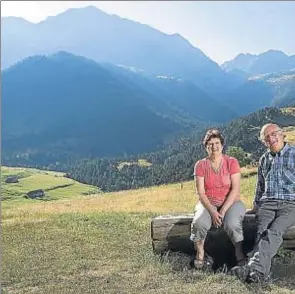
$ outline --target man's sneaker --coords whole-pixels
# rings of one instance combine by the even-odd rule
[[[265,280],[264,275],[264,274],[256,270],[251,270],[248,277],[247,282],[252,283],[260,283],[264,281]]]
[[[239,279],[244,282],[246,281],[250,273],[250,267],[247,265],[243,265],[245,266],[236,266],[234,267],[228,272],[230,276],[231,275],[235,276]]]
[[[270,275],[266,276],[262,273],[254,269],[250,271],[247,281],[249,283],[254,283],[265,284],[270,283],[271,277]]]

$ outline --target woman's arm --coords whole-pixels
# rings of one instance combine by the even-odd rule
[[[214,207],[210,202],[208,198],[205,193],[204,182],[204,177],[195,176],[195,180],[196,190],[197,195],[199,195],[199,199],[204,207],[208,210],[212,218],[212,221],[215,226],[221,226],[222,222],[222,219],[220,214]]]
[[[231,189],[221,209],[220,210],[220,214],[221,214],[223,218],[224,216],[227,211],[232,205],[240,194],[240,173],[236,173],[231,175]]]

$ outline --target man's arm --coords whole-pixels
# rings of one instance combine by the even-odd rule
[[[258,171],[258,175],[256,187],[255,195],[252,208],[247,210],[246,213],[248,214],[252,214],[257,212],[258,208],[258,203],[263,194],[265,190],[265,182],[264,177],[262,172],[262,168],[261,161],[259,163]]]

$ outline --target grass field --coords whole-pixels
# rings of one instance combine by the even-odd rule
[[[40,189],[44,189],[47,198],[54,200],[60,199],[75,198],[80,196],[99,193],[99,188],[83,184],[68,178],[64,177],[64,173],[25,168],[1,167],[1,197],[5,200],[9,200],[27,202],[23,196],[30,191]],[[6,184],[5,181],[7,177],[12,175],[17,177],[20,181],[17,183]]]
[[[288,127],[287,127],[284,129],[286,133],[286,141],[290,143],[291,144],[295,145],[295,126],[290,126]]]
[[[138,159],[138,161],[130,162],[122,162],[118,165],[118,169],[121,170],[124,166],[137,165],[141,167],[147,167],[152,165],[151,163],[144,159]]]
[[[58,195],[54,201],[42,201],[23,199],[20,195],[29,187],[35,187],[36,178],[47,187],[58,186],[63,179],[54,173],[32,170],[18,170],[25,175],[18,196],[2,201],[2,261],[1,274],[4,293],[135,293],[252,293],[250,289],[232,277],[221,274],[209,275],[186,269],[177,272],[167,259],[162,260],[152,252],[150,232],[150,220],[158,214],[191,213],[196,201],[193,182],[184,182],[182,190],[179,183],[135,190],[84,196],[76,189],[66,195]],[[251,170],[244,170],[243,173],[248,175],[242,179],[241,195],[247,206],[251,205],[256,177]],[[291,289],[272,285],[272,292],[277,293],[291,293]],[[15,174],[17,170],[2,169],[2,175]],[[4,192],[9,188],[4,186]],[[87,190],[92,188],[83,186]]]
[[[286,133],[286,141],[291,144],[294,145],[295,145],[295,107],[288,107],[286,108],[282,108],[282,111],[285,113],[289,114],[294,115],[294,125],[293,125],[283,128]]]

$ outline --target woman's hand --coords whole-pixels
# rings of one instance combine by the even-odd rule
[[[212,220],[213,225],[217,228],[221,226],[222,224],[223,218],[221,214],[217,211],[213,210],[214,211],[210,212]]]
[[[224,216],[227,211],[239,197],[240,193],[240,173],[236,173],[231,175],[231,188],[230,192],[227,197],[220,211],[221,216],[224,217]]]
[[[225,207],[222,207],[219,212],[220,215],[223,220],[224,217],[226,212],[224,208]]]

